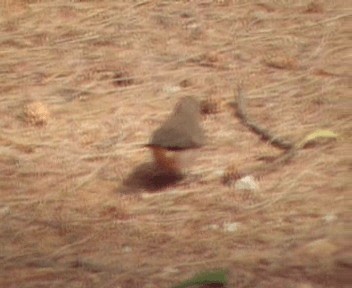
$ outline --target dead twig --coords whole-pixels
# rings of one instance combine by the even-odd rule
[[[286,150],[286,151],[271,163],[264,166],[262,165],[250,169],[243,174],[250,174],[261,175],[269,173],[274,171],[281,165],[288,162],[295,154],[297,150],[295,144],[274,134],[268,130],[262,127],[249,117],[246,109],[246,105],[241,86],[238,84],[237,91],[237,108],[236,113],[243,123],[243,124],[249,128],[263,139],[267,141],[272,145],[280,149]]]

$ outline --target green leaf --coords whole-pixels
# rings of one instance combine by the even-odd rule
[[[313,144],[320,140],[324,139],[335,140],[337,139],[338,135],[330,130],[327,130],[319,129],[307,135],[298,145],[299,148],[305,147],[309,145]]]
[[[177,286],[173,286],[173,288],[185,288],[197,285],[206,285],[213,284],[226,285],[227,283],[227,273],[223,270],[217,270],[215,271],[209,271],[198,274],[190,279],[184,281],[178,285]]]

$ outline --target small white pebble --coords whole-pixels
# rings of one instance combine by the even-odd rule
[[[237,181],[236,181],[235,185],[235,189],[238,190],[245,190],[254,191],[259,189],[259,186],[257,182],[254,178],[254,177],[250,175],[242,178]]]
[[[233,222],[235,223],[224,223],[223,227],[225,232],[234,232],[238,231],[239,223],[237,222]]]
[[[132,252],[132,248],[128,246],[126,246],[122,248],[122,250],[124,253],[128,253]]]
[[[164,92],[169,93],[175,93],[180,91],[181,89],[181,87],[179,86],[165,86],[163,89]]]
[[[323,217],[323,219],[324,221],[328,223],[334,222],[337,218],[337,216],[335,214],[331,213],[327,214]]]

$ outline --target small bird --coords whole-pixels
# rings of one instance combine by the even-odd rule
[[[150,142],[146,146],[151,149],[157,166],[164,172],[174,174],[181,174],[187,163],[191,161],[195,153],[194,149],[198,148],[204,145],[205,137],[203,130],[200,124],[200,104],[193,96],[187,96],[180,99],[171,115],[166,120],[152,135]]]

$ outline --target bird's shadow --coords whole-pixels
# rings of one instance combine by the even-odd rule
[[[148,162],[140,165],[134,168],[127,176],[119,187],[118,186],[117,192],[126,194],[133,193],[137,193],[143,191],[147,191],[151,193],[156,192],[173,185],[179,182],[184,178],[182,174],[174,174],[166,173],[157,168],[154,163]]]

